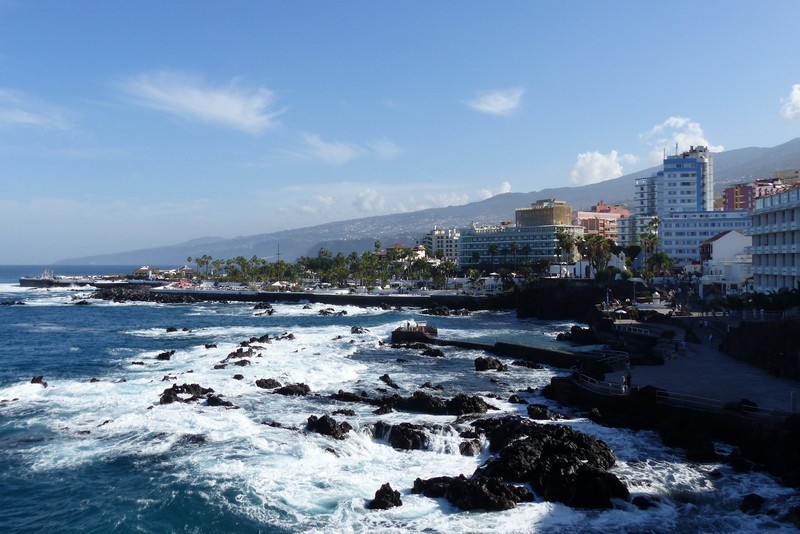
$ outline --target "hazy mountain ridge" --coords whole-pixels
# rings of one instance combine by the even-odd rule
[[[83,264],[116,265],[148,264],[156,266],[171,266],[183,264],[189,256],[195,257],[205,254],[221,259],[258,256],[274,261],[279,257],[290,262],[303,255],[315,255],[320,247],[345,254],[373,249],[376,238],[385,246],[397,243],[413,245],[435,226],[446,228],[463,227],[476,223],[494,223],[514,220],[514,210],[545,198],[564,200],[576,209],[585,209],[601,200],[609,204],[616,203],[631,204],[634,194],[634,182],[636,178],[651,175],[660,165],[613,179],[583,186],[552,188],[526,193],[505,193],[484,200],[463,205],[427,209],[413,212],[367,217],[284,231],[231,238],[210,237],[198,238],[180,244],[116,253],[61,260],[57,264]],[[715,195],[719,195],[729,185],[772,176],[776,170],[800,169],[800,137],[772,148],[751,147],[714,154]]]

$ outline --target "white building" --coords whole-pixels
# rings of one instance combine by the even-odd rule
[[[455,228],[449,229],[434,227],[431,232],[422,237],[422,243],[430,252],[433,257],[437,257],[440,251],[443,259],[457,262],[458,258],[458,244],[460,236],[459,230]]]
[[[656,211],[660,219],[676,212],[697,212],[713,210],[713,188],[714,180],[711,154],[706,147],[690,147],[691,150],[664,158],[663,169],[655,183],[656,205]]]
[[[492,264],[508,263],[543,259],[558,262],[556,231],[563,228],[575,237],[583,237],[584,230],[582,226],[564,225],[518,226],[508,223],[497,225],[477,225],[461,230],[459,241],[458,264],[461,267],[483,263]],[[497,252],[494,256],[489,252],[492,245],[496,245]],[[516,247],[517,253],[513,253]]]
[[[754,289],[757,293],[800,288],[800,189],[796,188],[776,195],[756,199],[754,208],[751,213],[752,221],[750,232],[753,242],[752,246]]]
[[[620,218],[617,222],[617,244],[624,247],[640,243],[640,235],[646,231],[648,224],[656,215],[634,215],[630,217]]]
[[[651,217],[659,218],[657,251],[666,253],[673,261],[676,267],[685,266],[700,260],[699,253],[700,244],[720,233],[731,230],[746,233],[750,225],[750,217],[746,211],[713,211],[713,186],[714,182],[712,156],[707,147],[691,147],[688,151],[665,157],[661,170],[649,177],[637,179],[635,185],[636,215],[625,226],[625,239],[619,242],[623,245],[636,243]]]
[[[702,260],[702,275],[699,286],[699,292],[701,299],[710,294],[724,295],[739,293],[746,289],[747,281],[751,275],[752,267],[752,257],[747,251],[751,248],[752,238],[737,231],[727,231],[716,235],[702,243],[700,247],[700,256]]]
[[[664,251],[673,261],[675,266],[683,266],[701,260],[699,252],[701,244],[720,233],[733,230],[745,235],[749,230],[751,220],[747,211],[729,211],[679,212],[664,218],[660,218],[658,251]]]

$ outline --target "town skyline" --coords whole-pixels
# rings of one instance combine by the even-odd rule
[[[566,5],[513,2],[500,7],[474,3],[405,4],[404,8],[358,1],[338,5],[241,2],[233,5],[145,2],[129,5],[0,2],[0,169],[4,192],[0,205],[2,263],[48,263],[58,259],[170,245],[205,236],[231,237],[273,232],[366,217],[469,204],[500,194],[597,183],[658,165],[664,153],[704,144],[715,152],[751,146],[773,146],[800,135],[800,79],[788,68],[798,4],[777,0],[753,10],[751,3],[731,2],[701,6],[686,1],[656,6],[625,2],[612,7],[584,1]],[[743,40],[734,28],[747,28],[755,37]]]

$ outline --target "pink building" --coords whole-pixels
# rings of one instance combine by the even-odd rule
[[[784,190],[786,186],[778,179],[766,179],[757,181],[750,183],[736,184],[725,189],[723,195],[723,210],[753,210],[755,199],[776,194]]]

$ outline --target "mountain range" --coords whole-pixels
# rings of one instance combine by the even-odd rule
[[[587,209],[601,200],[609,204],[633,205],[635,179],[653,174],[661,167],[657,166],[612,179],[583,186],[551,188],[527,193],[504,193],[484,200],[457,206],[434,208],[411,212],[361,218],[278,232],[230,238],[200,238],[175,245],[60,260],[59,265],[150,265],[171,266],[184,264],[187,258],[208,255],[216,259],[257,256],[273,261],[280,258],[290,262],[304,255],[314,257],[322,246],[334,253],[362,252],[373,249],[376,239],[386,246],[396,243],[414,245],[433,228],[461,228],[476,223],[495,223],[514,220],[515,209],[528,206],[537,200],[551,198],[565,201],[576,209]],[[771,148],[750,147],[715,153],[712,158],[716,197],[729,185],[772,177],[777,170],[800,169],[800,137]]]

